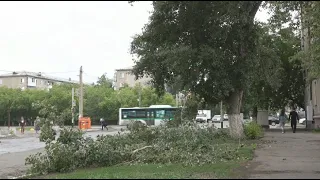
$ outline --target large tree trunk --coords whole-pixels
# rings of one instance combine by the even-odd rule
[[[252,117],[252,121],[257,123],[257,118],[258,108],[256,105],[253,109]]]
[[[231,137],[236,138],[242,138],[244,137],[244,133],[243,124],[240,114],[240,110],[242,101],[243,91],[241,90],[235,90],[228,99],[227,101],[229,106],[227,111],[228,113],[229,124],[230,128],[229,127]]]

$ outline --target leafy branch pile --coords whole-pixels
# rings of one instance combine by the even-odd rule
[[[150,128],[143,126],[133,126],[135,129],[127,133],[122,133],[112,136],[99,136],[96,141],[91,138],[83,137],[81,131],[77,130],[64,128],[56,142],[48,140],[45,149],[45,153],[39,153],[30,156],[26,159],[26,163],[31,165],[31,173],[42,174],[57,172],[68,172],[78,168],[91,167],[111,166],[115,165],[145,163],[149,164],[156,163],[160,164],[177,163],[185,165],[197,165],[215,163],[229,161],[242,160],[250,158],[251,153],[248,153],[251,146],[239,142],[241,141],[231,139],[226,129],[220,130],[209,128],[202,129],[197,126],[181,125],[182,126],[169,128],[165,126],[161,126]]]

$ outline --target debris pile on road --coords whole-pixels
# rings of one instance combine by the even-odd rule
[[[203,129],[189,124],[176,127],[159,126],[155,127],[137,126],[128,133],[123,134],[100,136],[95,140],[92,138],[82,136],[81,130],[69,129],[62,129],[60,136],[55,142],[49,140],[46,142],[45,153],[38,153],[27,158],[25,163],[31,165],[31,173],[39,173],[68,172],[79,168],[92,167],[102,167],[122,164],[151,163],[180,163],[186,165],[195,165],[215,163],[220,162],[241,160],[250,158],[247,152],[248,148],[252,148],[251,144],[248,146],[242,142],[230,138],[228,130],[224,129],[207,128]]]

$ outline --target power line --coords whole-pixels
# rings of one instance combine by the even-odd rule
[[[66,71],[64,72],[44,72],[42,73],[49,74],[53,74],[64,73],[68,73],[79,72],[77,71]]]
[[[89,77],[95,78],[99,78],[99,76],[94,76],[90,75],[83,71],[83,74]]]
[[[60,74],[64,73],[68,73],[79,72],[77,71],[64,71],[62,72],[42,72],[40,73],[49,74],[57,74],[62,73]],[[0,70],[0,72],[31,72],[29,71],[19,71],[5,70]]]

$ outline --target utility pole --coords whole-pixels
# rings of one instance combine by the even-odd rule
[[[72,115],[72,129],[74,126],[74,118],[75,106],[76,106],[74,98],[74,88],[72,88],[72,105],[71,109]]]
[[[308,70],[306,67],[304,71],[305,85],[305,97],[304,95],[305,108],[306,126],[307,130],[309,128],[311,124],[307,124],[310,123],[312,121],[313,117],[310,117],[312,111],[311,104],[311,92],[310,94],[311,85],[310,81],[308,79]],[[306,21],[307,18],[305,17],[306,15],[304,7],[302,5],[301,12],[301,43],[302,51],[307,51],[309,50],[310,42],[310,29]]]
[[[79,118],[83,117],[83,80],[82,76],[83,74],[82,65],[80,68],[80,76],[79,74],[80,82],[79,97]]]
[[[176,95],[176,107],[180,106],[179,105],[179,97],[177,93]]]
[[[224,116],[223,109],[223,102],[221,99],[220,106],[220,117],[221,115],[220,119],[221,125],[221,130],[223,127]]]
[[[141,90],[142,88],[140,82],[139,84],[139,107],[141,107]]]

